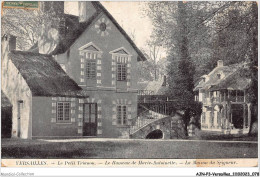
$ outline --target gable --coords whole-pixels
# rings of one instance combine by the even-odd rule
[[[93,51],[97,51],[99,52],[102,50],[100,48],[96,46],[93,42],[89,42],[91,43],[88,43],[80,47],[79,50]]]
[[[122,49],[116,52],[114,53],[125,54],[129,54],[124,50]]]
[[[127,34],[122,28],[116,21],[108,11],[102,6],[100,2],[91,2],[93,6],[94,8],[95,6],[96,11],[86,22],[82,23],[80,28],[79,29],[75,29],[75,36],[69,39],[65,39],[60,42],[57,46],[55,50],[51,53],[51,55],[55,55],[63,53],[67,51],[77,40],[83,33],[85,31],[89,29],[89,28],[93,23],[93,22],[97,20],[97,19],[102,13],[106,15],[108,18],[115,26],[124,37],[137,53],[138,55],[137,61],[142,61],[146,60],[146,58],[143,53],[139,50],[135,44]],[[102,21],[104,19],[100,19],[102,20],[98,22],[100,23],[96,28],[98,32],[102,36],[107,36],[108,34],[109,33],[102,31],[105,29],[109,29],[109,24],[106,24],[108,23]],[[106,25],[105,27],[104,22]]]
[[[83,49],[84,50],[98,51],[100,51],[92,45],[89,46]]]
[[[109,52],[111,54],[117,54],[130,55],[130,53],[123,47],[121,47],[119,48]]]

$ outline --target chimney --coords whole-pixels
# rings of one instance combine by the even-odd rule
[[[55,1],[51,2],[53,3],[53,8],[57,15],[59,16],[63,16],[64,14],[64,1]]]
[[[166,87],[166,76],[164,74],[163,79],[163,81],[162,86]]]
[[[87,3],[82,1],[79,1],[78,3],[79,17],[79,22],[83,22],[87,21],[87,12],[86,14],[87,10]]]
[[[222,67],[223,65],[223,60],[218,60],[217,65],[217,67]]]
[[[55,14],[58,15],[63,15],[64,13],[64,2],[62,1],[44,1],[40,2],[41,4],[40,3],[41,11],[44,13],[49,12],[49,11],[57,13]]]
[[[16,37],[12,35],[9,35],[9,51],[16,50]]]
[[[93,5],[91,1],[78,1],[78,9],[79,15],[78,13],[79,17],[79,22],[82,23],[87,21],[91,16],[95,14],[97,10],[96,9]]]

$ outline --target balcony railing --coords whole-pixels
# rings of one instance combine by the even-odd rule
[[[146,95],[154,95],[154,91],[148,90],[138,90],[138,95],[143,95],[141,96]]]
[[[230,101],[235,102],[244,102],[244,96],[238,96],[234,97],[236,96],[231,96],[229,99]]]
[[[221,96],[223,97],[214,97],[208,98],[210,97],[206,98],[203,98],[203,103],[206,105],[210,105],[214,103],[220,103],[224,101],[239,102],[245,102],[245,100],[244,96],[231,96],[228,98],[229,97],[225,97]]]

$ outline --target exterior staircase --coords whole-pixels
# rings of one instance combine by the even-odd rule
[[[154,111],[148,109],[144,106],[141,107],[145,110],[140,114],[139,115],[139,116],[135,118],[137,119],[135,119],[133,124],[130,128],[129,133],[130,136],[144,127],[160,119],[162,119],[166,117],[170,117],[167,115],[161,114]]]

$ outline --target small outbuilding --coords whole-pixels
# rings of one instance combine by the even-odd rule
[[[8,37],[2,41],[2,89],[12,105],[12,116],[10,116],[10,111],[4,114],[12,118],[12,127],[11,136],[25,139],[54,137],[82,136],[82,121],[78,119],[78,114],[81,114],[82,104],[87,97],[82,88],[78,86],[76,82],[69,77],[51,55],[46,55],[20,51],[11,50],[10,43],[12,40]]]

